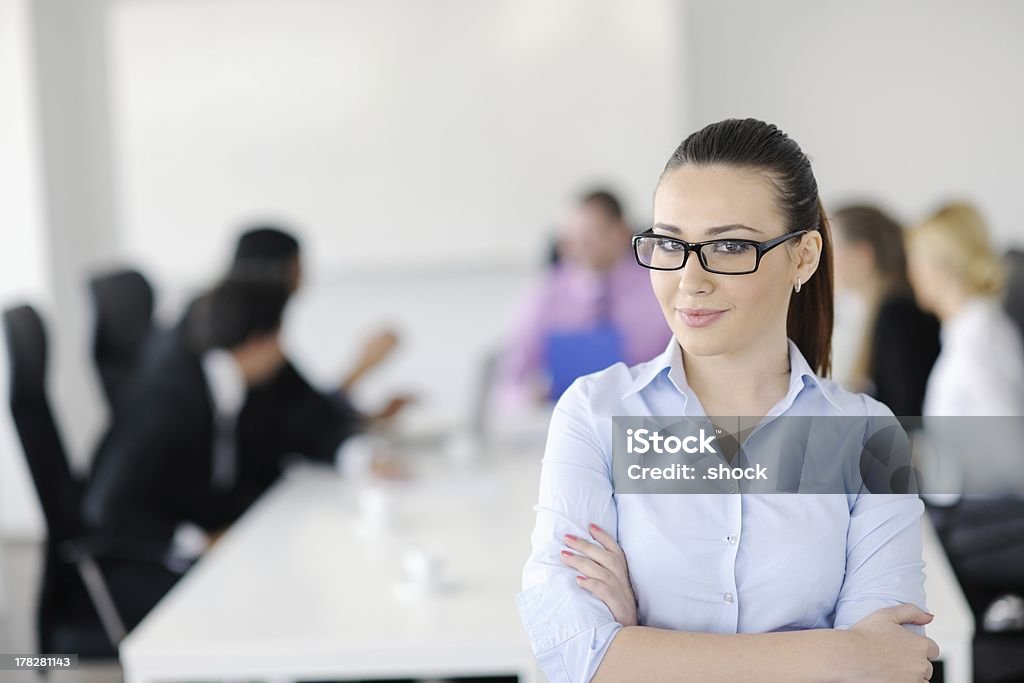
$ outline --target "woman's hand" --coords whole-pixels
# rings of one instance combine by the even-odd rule
[[[378,424],[378,426],[385,426],[396,415],[408,406],[413,404],[417,401],[416,397],[410,394],[400,394],[390,398],[383,408],[368,416],[370,420]]]
[[[939,648],[932,639],[918,635],[903,627],[902,624],[926,625],[931,622],[934,616],[908,603],[875,611],[852,626],[847,632],[854,641],[846,660],[848,665],[845,672],[841,672],[840,681],[871,681],[881,683],[918,683],[929,680],[933,672],[931,661],[939,656]]]
[[[567,534],[565,538],[566,546],[578,552],[562,551],[561,556],[564,563],[578,572],[577,581],[578,585],[602,600],[611,611],[616,621],[624,626],[637,626],[637,611],[636,600],[629,577],[625,555],[612,536],[592,523],[589,530],[596,543]]]

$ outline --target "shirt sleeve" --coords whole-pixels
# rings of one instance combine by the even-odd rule
[[[925,507],[916,493],[871,493],[863,489],[857,496],[851,510],[847,543],[846,573],[836,606],[834,628],[846,629],[878,609],[903,604],[912,604],[926,611],[922,549],[922,517]],[[866,398],[868,414],[895,421],[890,411],[877,401]],[[924,626],[906,625],[908,629],[923,636]]]
[[[523,591],[516,597],[520,614],[535,656],[552,683],[584,683],[591,680],[613,638],[621,628],[603,602],[578,586],[575,579],[576,572],[561,561],[559,552],[564,549],[564,534],[571,534],[590,539],[589,524],[594,523],[617,538],[617,517],[608,459],[595,432],[589,406],[587,377],[574,382],[556,404],[550,426],[542,467],[536,524],[532,536],[532,551],[523,572]]]
[[[345,392],[339,390],[323,393],[310,384],[292,363],[288,361],[267,389],[269,397],[264,406],[268,411],[273,413],[282,442],[282,450],[322,462],[333,462],[340,446],[346,439],[362,431],[366,425],[366,419],[354,406]],[[280,470],[280,463],[275,463],[276,469]]]

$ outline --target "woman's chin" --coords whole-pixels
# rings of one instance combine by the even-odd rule
[[[728,335],[723,334],[718,330],[703,328],[694,329],[688,327],[675,330],[675,337],[686,352],[695,356],[713,356],[718,355],[729,350]]]

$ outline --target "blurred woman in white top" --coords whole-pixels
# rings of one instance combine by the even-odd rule
[[[1001,291],[1005,278],[1002,266],[991,246],[985,224],[977,210],[965,203],[952,203],[943,207],[908,233],[908,269],[917,302],[922,309],[933,313],[941,320],[941,352],[928,379],[923,409],[924,416],[1024,416],[1024,347],[1017,327],[1000,306],[997,296]]]
[[[927,382],[923,410],[928,447],[922,447],[919,459],[928,482],[925,498],[931,505],[948,506],[958,503],[966,493],[978,500],[997,495],[1024,495],[1024,460],[1015,446],[1024,440],[1024,420],[1005,418],[1024,415],[1024,347],[1016,324],[1006,315],[997,300],[1005,279],[1003,269],[991,246],[984,221],[976,209],[965,203],[948,203],[908,233],[908,272],[919,307],[936,315],[941,323],[941,351]]]

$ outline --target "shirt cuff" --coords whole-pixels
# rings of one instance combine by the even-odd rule
[[[596,672],[612,640],[623,626],[610,618],[610,613],[600,600],[581,589],[576,583],[571,571],[552,577],[547,581],[521,593],[516,597],[520,615],[534,654],[551,683],[588,683]]]

